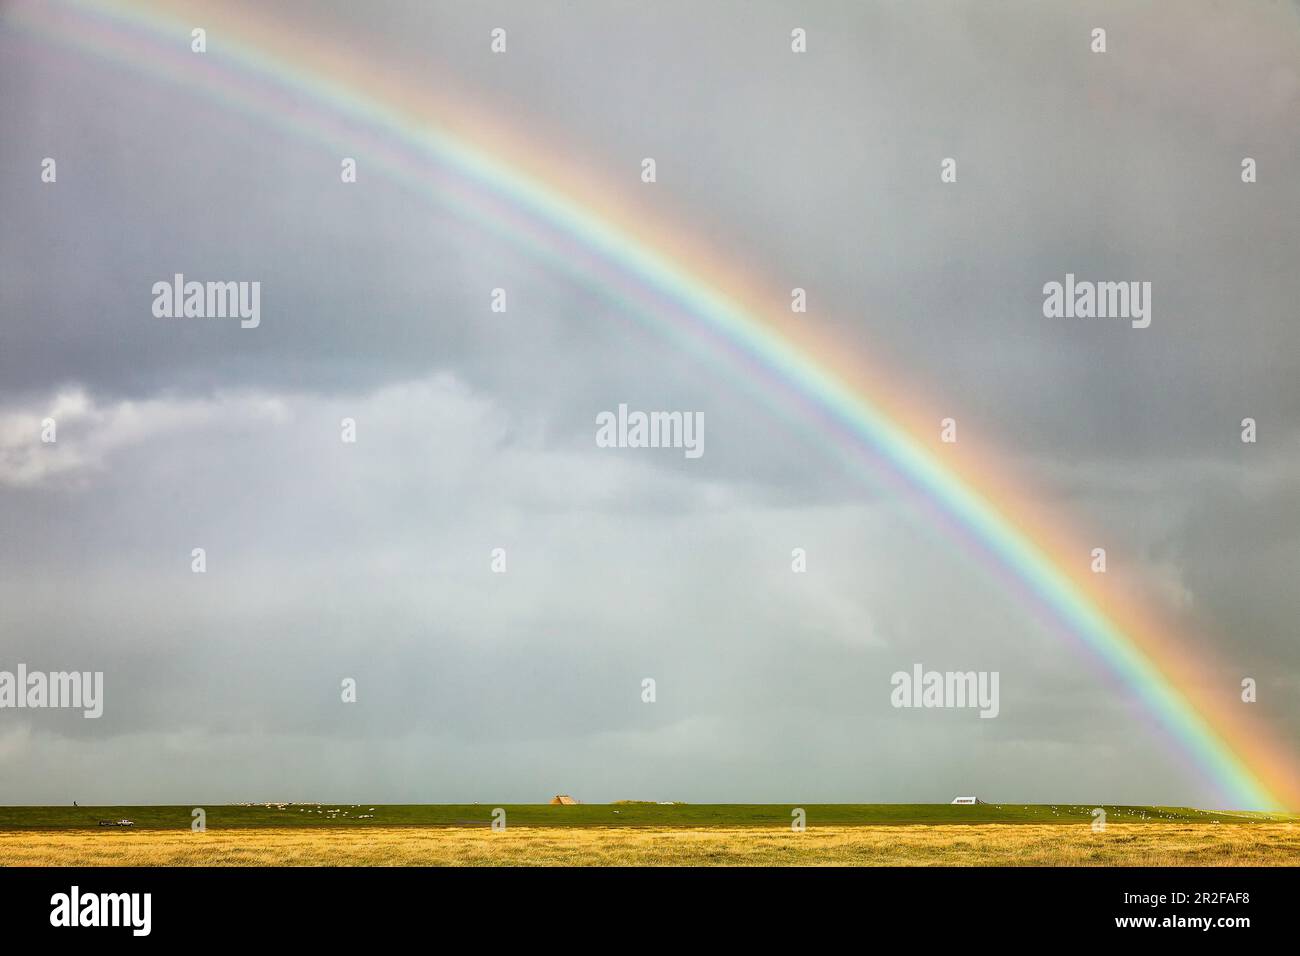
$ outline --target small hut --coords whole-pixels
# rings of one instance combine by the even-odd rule
[[[571,796],[562,794],[555,796],[549,801],[550,805],[578,805],[579,801]]]

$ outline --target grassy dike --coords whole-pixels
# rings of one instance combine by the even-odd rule
[[[790,827],[793,808],[803,808],[808,828],[904,825],[1047,824],[1091,823],[1095,804],[1053,805],[987,804],[968,806],[933,804],[679,804],[626,803],[555,806],[544,804],[471,804],[449,805],[309,804],[204,805],[197,803],[177,806],[34,807],[0,806],[0,830],[62,830],[98,828],[99,821],[133,820],[137,830],[190,830],[195,807],[204,809],[208,829],[407,827],[489,827],[495,807],[504,808],[508,825],[556,828],[615,827],[689,828]],[[1232,824],[1300,822],[1300,816],[1228,811],[1210,811],[1184,807],[1104,806],[1107,824],[1177,823]]]

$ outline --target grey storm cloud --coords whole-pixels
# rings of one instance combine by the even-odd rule
[[[336,152],[150,75],[32,38],[0,11],[0,664],[105,671],[105,717],[0,711],[0,801],[164,802],[189,799],[536,800],[565,789],[589,799],[944,801],[960,790],[1002,799],[1211,804],[1223,797],[1187,767],[1126,691],[1037,620],[980,555],[965,551],[871,474],[847,471],[808,431],[774,414],[707,355],[690,354],[525,249],[373,174],[341,186]],[[1263,719],[1300,752],[1295,573],[1300,564],[1300,271],[1300,179],[1300,14],[1285,4],[1038,5],[816,3],[286,3],[276,13],[296,31],[346,38],[358,57],[398,70],[413,89],[443,87],[596,180],[631,191],[763,290],[808,289],[812,322],[947,414],[1091,539],[1172,619],[1192,622],[1224,665],[1222,692],[1259,676]],[[888,675],[913,665],[1001,671],[1003,703],[997,720],[892,709]],[[619,405],[704,411],[708,450],[701,459],[594,447],[595,414]],[[150,288],[174,275],[262,282],[262,325],[155,319]],[[1044,318],[1041,287],[1066,276],[1152,282],[1153,325]],[[488,29],[509,26],[510,55],[487,55]],[[1239,421],[1250,416],[1262,436],[1243,458]],[[939,187],[939,159],[958,159],[958,186]],[[1111,51],[1089,54],[1088,30],[1106,25]],[[809,54],[789,54],[793,25],[809,30]],[[38,179],[43,156],[58,158],[57,186]],[[659,163],[653,188],[637,180],[642,156]],[[36,440],[45,417],[59,420],[57,445]],[[1240,183],[1241,157],[1258,159],[1259,182]],[[489,291],[509,289],[509,313],[490,312]],[[339,703],[341,678],[358,680],[357,704]],[[793,547],[807,549],[809,574],[790,574]],[[191,548],[207,549],[208,572],[190,573]],[[355,446],[338,440],[343,417],[359,423]],[[495,547],[507,549],[508,573],[489,572]],[[654,707],[639,700],[644,677],[658,681]]]

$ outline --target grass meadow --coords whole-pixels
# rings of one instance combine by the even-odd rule
[[[506,805],[506,830],[492,830],[492,805],[360,805],[287,803],[204,807],[206,831],[192,832],[193,806],[115,807],[0,807],[0,865],[151,866],[551,866],[699,865],[712,866],[824,865],[875,866],[1167,866],[1300,865],[1300,817],[1156,807],[1107,807],[1105,830],[1094,830],[1091,805],[803,805],[808,826],[802,833],[791,830],[791,805],[667,805],[635,803],[568,806]],[[100,820],[132,819],[131,828],[99,827]]]
[[[1043,866],[1263,866],[1300,864],[1300,828],[1293,824],[1113,824],[1100,833],[1078,824],[1008,824],[827,826],[796,833],[786,829],[746,827],[510,827],[499,833],[483,827],[386,827],[246,828],[203,832],[157,830],[105,832],[78,830],[0,832],[0,865],[155,866],[549,866],[701,865],[712,866],[967,866],[978,865]]]

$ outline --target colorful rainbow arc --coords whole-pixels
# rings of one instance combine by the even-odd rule
[[[773,379],[834,438],[842,453],[856,456],[867,450],[931,502],[944,518],[1001,564],[1068,633],[1092,651],[1137,697],[1235,807],[1273,810],[1300,803],[1288,754],[1264,742],[1221,702],[1201,701],[1199,709],[1169,674],[1187,673],[1176,642],[1146,626],[1122,627],[1090,598],[1084,586],[980,492],[887,413],[890,404],[851,387],[834,370],[841,360],[829,350],[816,357],[722,289],[722,280],[707,282],[659,250],[680,244],[648,239],[648,227],[621,227],[611,215],[598,215],[553,185],[555,178],[527,173],[422,117],[430,110],[403,109],[401,90],[386,97],[365,93],[376,84],[342,82],[338,56],[313,64],[310,50],[278,37],[279,57],[259,37],[252,14],[204,9],[208,21],[220,20],[221,30],[210,30],[214,54],[202,64],[188,52],[191,20],[179,20],[175,3],[163,9],[98,0],[68,0],[60,5],[20,0],[4,16],[39,35],[212,94],[230,108],[274,119],[277,126],[333,146],[367,145],[367,170],[376,163],[387,175],[434,195],[437,201],[526,247],[547,262],[655,321],[679,343],[709,354],[721,349],[742,367]],[[320,115],[277,107],[276,89],[327,107]],[[443,172],[476,191],[469,198],[452,189]],[[213,64],[217,60],[239,67],[229,72]],[[669,315],[693,317],[687,327]],[[641,290],[621,293],[630,281]],[[1160,649],[1163,669],[1152,657]]]

